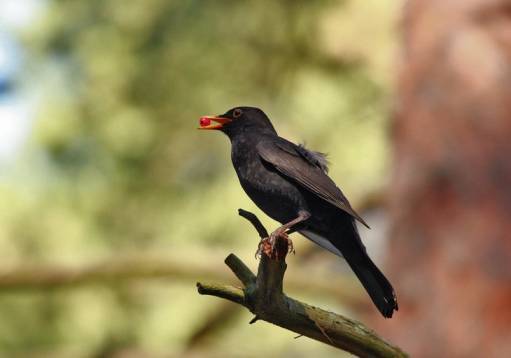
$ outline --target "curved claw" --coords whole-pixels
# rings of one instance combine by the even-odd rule
[[[267,242],[265,242],[269,239],[268,237],[266,238],[261,239],[258,245],[258,247],[255,253],[255,259],[261,258],[262,253],[265,252],[264,247]]]
[[[255,254],[256,259],[261,257],[263,253],[271,259],[277,260],[284,259],[287,254],[292,252],[295,253],[292,241],[289,239],[289,235],[284,231],[278,229],[273,232],[267,237],[263,239],[259,242],[257,250]]]
[[[296,252],[294,248],[293,242],[288,236],[287,240],[288,246],[288,253],[292,253],[294,256],[296,253]]]

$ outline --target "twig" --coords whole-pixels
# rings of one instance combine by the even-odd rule
[[[233,272],[244,283],[244,289],[237,289],[231,286],[221,285],[206,285],[198,283],[199,293],[225,298],[244,306],[256,316],[252,321],[260,319],[338,348],[345,350],[361,357],[408,357],[405,353],[398,348],[386,342],[361,323],[307,304],[286,296],[283,292],[283,279],[286,268],[285,260],[272,260],[263,254],[260,260],[257,277],[234,255],[230,254],[225,261]],[[260,235],[266,231],[255,215],[240,209],[240,215],[252,223]]]
[[[242,289],[228,285],[208,284],[197,283],[196,285],[199,293],[204,294],[212,295],[226,299],[239,304],[244,304],[245,296]]]
[[[248,211],[244,210],[240,208],[238,211],[239,215],[250,221],[258,233],[261,239],[268,237],[269,235],[266,229],[257,217],[256,215]]]

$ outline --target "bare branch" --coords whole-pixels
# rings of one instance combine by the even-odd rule
[[[203,295],[210,295],[220,297],[245,306],[245,296],[243,290],[239,288],[232,286],[228,285],[212,284],[204,284],[198,282],[197,285],[198,292]]]
[[[236,255],[230,254],[225,260],[226,265],[230,268],[239,280],[246,286],[256,283],[256,277],[250,270]]]
[[[261,239],[265,238],[269,236],[267,231],[266,229],[257,217],[256,215],[248,211],[244,210],[240,208],[238,211],[239,215],[243,217],[252,223],[252,224],[258,233]]]
[[[408,357],[404,352],[380,338],[376,334],[361,323],[307,304],[286,296],[283,292],[283,281],[286,265],[285,260],[272,260],[263,254],[260,261],[257,276],[253,275],[247,267],[232,253],[225,261],[245,286],[243,290],[230,286],[198,284],[200,294],[206,294],[228,299],[246,307],[255,315],[255,320],[263,320],[316,340],[347,351],[362,357]],[[257,222],[262,226],[255,215],[240,209],[239,213],[253,224],[261,235]]]

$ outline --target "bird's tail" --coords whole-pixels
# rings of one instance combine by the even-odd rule
[[[346,260],[368,293],[374,303],[383,316],[387,318],[392,317],[394,310],[398,311],[398,306],[395,294],[393,288],[390,283],[365,252],[359,255],[345,255]]]
[[[383,316],[387,318],[392,317],[394,310],[398,311],[398,306],[396,296],[393,287],[387,279],[369,257],[364,246],[361,241],[355,226],[353,230],[341,230],[343,235],[335,243],[354,272],[368,293],[374,303]],[[348,237],[348,235],[354,236],[356,237]]]

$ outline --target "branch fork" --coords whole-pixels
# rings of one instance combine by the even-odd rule
[[[288,249],[287,245],[278,248],[284,255],[278,254],[279,260],[272,259],[265,254],[261,255],[257,276],[235,255],[231,254],[225,259],[225,263],[243,284],[243,288],[220,284],[209,284],[198,282],[197,286],[199,294],[210,295],[226,299],[245,307],[256,316],[249,323],[263,320],[332,346],[342,349],[361,357],[408,357],[404,352],[380,338],[371,330],[367,328],[361,323],[307,304],[286,296],[283,291],[283,282],[286,266],[285,258]],[[268,233],[255,214],[239,209],[239,215],[250,221],[262,239],[268,237]]]

